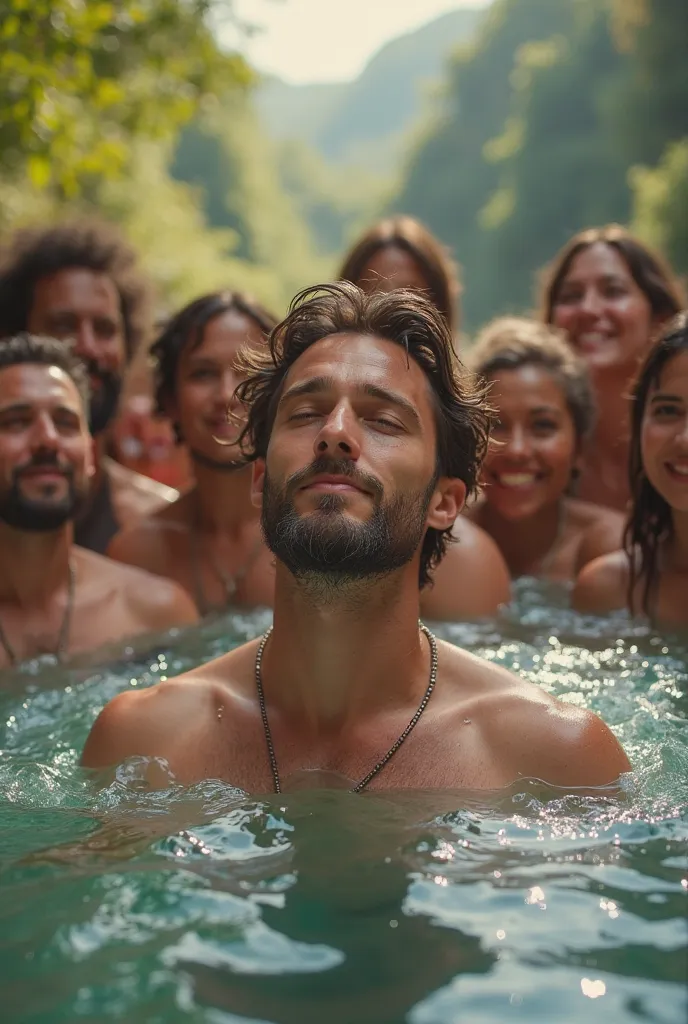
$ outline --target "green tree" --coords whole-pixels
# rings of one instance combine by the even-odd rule
[[[249,72],[241,58],[220,53],[210,26],[211,15],[232,10],[229,1],[209,0],[5,0],[0,7],[0,171],[19,174],[26,169],[37,188],[51,186],[66,194],[76,195],[84,180],[124,171],[132,136],[156,137],[168,135],[192,115],[205,93],[249,80]]]
[[[658,166],[654,168],[636,167],[631,172],[631,180],[634,196],[633,228],[648,242],[664,252],[678,271],[684,275],[688,275],[688,137],[668,145]]]

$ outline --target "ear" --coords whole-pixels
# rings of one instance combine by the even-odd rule
[[[251,495],[251,503],[258,509],[262,508],[264,483],[265,477],[265,459],[259,458],[255,460],[252,466]]]
[[[438,481],[430,501],[425,525],[441,531],[451,527],[460,513],[465,503],[466,497],[466,484],[458,478],[450,477],[441,477]]]

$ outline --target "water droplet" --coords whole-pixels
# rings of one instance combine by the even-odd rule
[[[473,721],[469,718],[465,718],[464,720],[464,724],[466,725],[471,724],[471,721]]]

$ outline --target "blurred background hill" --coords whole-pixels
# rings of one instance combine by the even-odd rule
[[[457,8],[387,42],[350,81],[295,84],[255,74],[237,48],[220,45],[219,18],[233,20],[236,6],[226,0],[126,0],[78,5],[66,0],[7,0],[0,19],[0,232],[22,223],[93,210],[122,224],[157,281],[162,310],[218,285],[249,288],[280,313],[297,288],[331,275],[353,235],[371,220],[393,210],[416,214],[447,243],[464,269],[464,321],[470,330],[495,313],[531,307],[537,272],[572,232],[594,223],[622,220],[665,251],[682,273],[688,272],[688,9],[684,0],[496,0],[481,10]],[[308,39],[308,25],[298,25],[311,49],[336,45],[336,39]]]

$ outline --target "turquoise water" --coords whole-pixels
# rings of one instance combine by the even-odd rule
[[[500,1024],[504,1022],[682,1022],[687,1018],[688,802],[688,680],[685,639],[657,636],[624,620],[582,619],[563,609],[558,595],[524,587],[513,610],[498,623],[439,628],[440,635],[523,673],[557,695],[598,711],[620,736],[636,769],[625,799],[564,797],[527,784],[493,798],[467,793],[374,795],[313,791],[259,801],[218,782],[146,793],[140,763],[129,761],[113,784],[98,794],[76,762],[87,731],[103,703],[126,686],[144,687],[214,656],[264,629],[265,616],[228,618],[161,641],[147,656],[133,651],[102,669],[32,665],[8,678],[0,702],[0,972],[3,1022],[29,1024],[121,1020],[131,1024],[271,1022],[275,1024]]]

